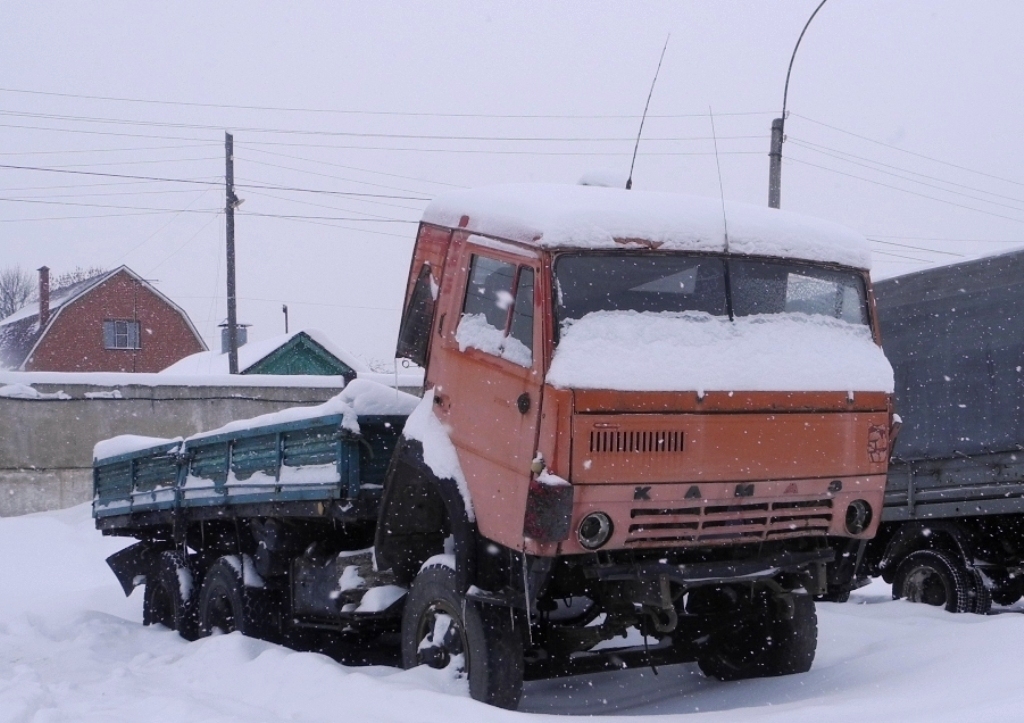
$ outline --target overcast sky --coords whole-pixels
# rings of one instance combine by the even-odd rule
[[[235,132],[237,194],[246,200],[237,217],[239,314],[255,340],[283,332],[282,302],[289,305],[292,328],[317,327],[364,359],[391,357],[415,222],[428,199],[450,187],[522,181],[574,182],[589,169],[614,169],[626,174],[639,120],[661,48],[671,33],[634,173],[635,188],[717,195],[719,191],[709,110],[713,113],[725,196],[766,206],[770,123],[781,108],[786,69],[795,40],[819,0],[523,3],[257,3],[0,2],[0,211],[0,266],[51,267],[56,274],[80,266],[130,265],[184,307],[213,347],[224,313],[223,131]],[[1006,0],[829,0],[812,23],[797,55],[790,88],[781,207],[847,224],[873,239],[876,278],[1010,248],[1024,241],[1023,3]]]

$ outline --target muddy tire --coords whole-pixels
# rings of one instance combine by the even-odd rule
[[[806,595],[794,594],[787,597],[776,597],[764,592],[734,598],[724,622],[711,629],[706,643],[697,655],[698,666],[706,676],[725,681],[786,675],[807,672],[813,663],[817,641],[817,622],[814,600]],[[717,616],[725,617],[720,611]]]
[[[186,640],[193,640],[197,638],[196,596],[192,573],[183,554],[177,551],[163,551],[158,557],[154,569],[147,578],[144,592],[143,607],[143,625],[159,624],[176,631]]]
[[[227,633],[238,631],[247,636],[268,639],[272,639],[273,617],[266,592],[261,589],[244,586],[241,558],[235,556],[220,557],[206,573],[200,591],[197,604],[198,632],[200,637],[210,636],[216,632]]]
[[[468,677],[470,692],[474,699],[501,708],[516,709],[522,696],[524,673],[524,655],[522,637],[514,627],[509,609],[490,606],[482,606],[465,598],[456,588],[454,571],[444,566],[431,566],[419,572],[414,581],[404,607],[401,635],[403,668],[410,668],[423,664],[436,668],[455,667],[458,674]]]
[[[977,607],[975,603],[976,592],[973,578],[959,561],[948,553],[938,550],[925,549],[913,552],[901,561],[896,570],[892,585],[892,599],[900,599],[942,607],[948,611],[956,613],[973,612]]]

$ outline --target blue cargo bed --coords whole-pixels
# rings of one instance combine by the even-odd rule
[[[343,427],[343,414],[331,415],[163,442],[159,444],[94,460],[94,515],[97,519],[200,508],[229,508],[247,505],[282,504],[300,502],[362,502],[379,499],[389,459],[407,417],[396,415],[359,416],[359,434]]]

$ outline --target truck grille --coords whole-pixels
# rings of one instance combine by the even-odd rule
[[[631,519],[626,544],[635,546],[660,545],[665,543],[694,542],[708,543],[746,541],[754,542],[781,538],[826,534],[832,518],[832,499],[808,499],[721,505],[689,506],[668,509],[649,507],[631,509]]]
[[[628,430],[592,429],[590,435],[590,453],[675,453],[683,451],[684,435],[681,430]]]

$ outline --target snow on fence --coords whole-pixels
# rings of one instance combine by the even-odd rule
[[[344,382],[340,377],[254,376],[187,380],[161,378],[157,375],[24,373],[0,372],[0,517],[73,506],[91,499],[93,447],[98,441],[127,433],[162,438],[183,436],[219,427],[235,420],[249,418],[295,406],[321,404],[337,394]]]

